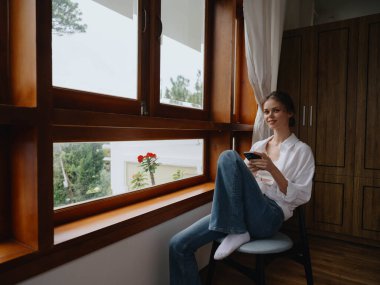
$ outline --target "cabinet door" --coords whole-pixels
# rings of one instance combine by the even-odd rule
[[[353,232],[355,236],[367,238],[376,240],[380,240],[380,179],[359,178],[355,178],[355,184],[353,200],[354,205],[354,212],[353,223],[354,225]]]
[[[309,61],[310,53],[310,49],[311,29],[305,29],[285,32],[282,40],[281,53],[279,68],[277,89],[288,93],[292,98],[294,102],[296,112],[295,116],[296,122],[296,126],[293,131],[304,142],[308,143],[308,130],[306,122],[306,107],[308,99],[308,94],[305,90],[309,81],[310,72],[305,71],[312,65],[304,63]]]
[[[352,230],[352,208],[353,178],[344,176],[333,176],[316,174],[315,178],[312,198],[313,212],[313,229],[337,233],[351,234]]]
[[[352,175],[353,171],[354,146],[355,138],[354,132],[355,114],[357,56],[357,28],[356,21],[352,20],[318,26],[315,30],[314,41],[313,40],[316,75],[313,79],[313,84],[314,88],[310,89],[311,96],[311,100],[309,108],[309,122],[310,130],[309,135],[312,147],[314,151],[316,162],[316,172],[333,175]]]
[[[358,67],[358,89],[357,112],[356,145],[356,175],[363,177],[367,177],[380,178],[380,93],[380,15],[362,18],[360,23]]]

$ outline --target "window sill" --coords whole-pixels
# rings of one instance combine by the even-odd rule
[[[39,250],[34,250],[14,241],[8,241],[0,242],[0,280],[6,284],[14,284],[56,267],[70,261],[90,253],[96,250],[155,226],[212,201],[214,183],[210,182],[191,187],[153,199],[131,205],[84,219],[58,226],[54,230],[54,246]]]
[[[205,183],[149,200],[138,203],[86,218],[58,226],[54,230],[54,244],[58,245],[62,243],[100,231],[105,229],[110,230],[113,228],[123,227],[125,236],[131,235],[185,212],[191,209],[211,201],[214,187],[214,183]]]
[[[13,240],[10,240],[6,241],[0,242],[0,264],[10,260],[18,258],[32,253],[36,251],[33,249],[23,244]]]

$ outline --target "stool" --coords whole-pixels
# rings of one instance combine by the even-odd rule
[[[232,267],[255,281],[255,284],[261,285],[265,285],[265,267],[267,262],[279,255],[284,256],[288,256],[304,266],[307,283],[309,285],[313,285],[313,279],[310,255],[304,217],[304,211],[301,206],[296,209],[299,220],[299,240],[296,244],[289,236],[281,232],[276,233],[273,237],[251,241],[239,247],[236,251],[245,254],[254,254],[256,258],[256,267],[253,269],[246,266],[229,257],[217,262],[222,262],[227,265]],[[223,239],[223,238],[213,242],[208,268],[207,284],[211,285],[216,261],[213,257],[217,248]]]

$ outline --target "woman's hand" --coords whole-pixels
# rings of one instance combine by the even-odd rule
[[[276,182],[278,186],[280,191],[286,195],[287,192],[288,182],[287,180],[277,167],[274,164],[270,157],[265,153],[261,153],[255,152],[263,158],[259,159],[254,159],[250,161],[252,169],[255,169],[255,171],[260,170],[265,170],[269,172],[272,176]]]
[[[254,152],[262,157],[260,158],[262,159],[254,159],[250,160],[251,166],[255,171],[260,170],[265,170],[271,173],[273,169],[275,169],[276,168],[270,157],[265,153]]]

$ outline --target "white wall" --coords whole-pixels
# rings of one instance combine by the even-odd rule
[[[20,283],[18,284],[27,285],[96,285],[124,285],[128,284],[133,285],[169,285],[168,254],[168,243],[171,237],[176,233],[200,218],[210,213],[211,203],[209,203],[166,222],[89,254]],[[207,265],[210,249],[210,245],[201,248],[197,253],[199,267],[202,268]]]

